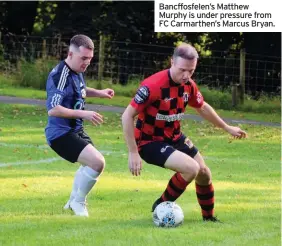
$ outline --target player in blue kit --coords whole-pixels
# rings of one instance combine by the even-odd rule
[[[99,90],[87,87],[84,80],[83,74],[86,70],[93,56],[94,50],[94,45],[91,39],[84,35],[76,35],[70,40],[70,44],[67,58],[59,63],[50,73],[48,77],[46,86],[47,96],[48,123],[45,129],[45,133],[47,141],[51,148],[61,157],[72,163],[79,162],[81,165],[75,174],[72,192],[69,200],[64,207],[64,209],[72,209],[75,215],[88,217],[88,213],[86,205],[86,197],[95,184],[98,178],[101,174],[105,165],[105,160],[102,154],[95,148],[91,139],[84,131],[83,126],[83,120],[88,120],[94,125],[100,125],[103,121],[103,117],[99,113],[92,111],[88,111],[84,109],[86,97],[98,97],[111,99],[114,95],[114,91],[110,89]]]

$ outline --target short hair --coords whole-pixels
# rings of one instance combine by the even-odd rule
[[[197,59],[199,58],[198,53],[195,48],[191,45],[186,43],[182,43],[174,49],[173,58],[174,59],[178,57],[180,57],[187,60],[192,60]]]
[[[80,35],[76,35],[71,38],[70,42],[70,46],[74,46],[77,50],[80,46],[82,46],[88,49],[94,50],[94,44],[92,40],[87,36],[86,35],[78,34]]]

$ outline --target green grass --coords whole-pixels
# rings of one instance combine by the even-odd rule
[[[44,91],[31,88],[25,88],[17,86],[17,84],[13,76],[10,77],[4,76],[0,74],[0,95],[7,96],[12,96],[25,98],[42,99],[44,100],[46,97],[46,92]],[[116,94],[114,98],[110,100],[106,100],[102,98],[88,98],[86,103],[93,104],[108,105],[124,107],[128,105],[131,100],[130,94],[134,95],[134,91],[137,86],[133,84],[124,87],[120,85],[111,85],[105,82],[103,86],[106,87],[111,87],[115,90]],[[251,108],[245,111],[235,110],[231,110],[217,109],[217,113],[222,117],[238,119],[243,119],[260,121],[271,122],[281,122],[281,116],[280,112],[271,113],[267,113],[259,112],[261,113],[252,112]],[[192,114],[196,114],[194,110],[188,107],[187,113]],[[254,106],[254,102],[250,102],[253,106],[259,108],[261,105],[260,101]],[[90,81],[89,86],[95,86],[97,85],[95,81]],[[208,101],[213,107],[216,106],[216,101],[214,106],[212,101]],[[274,102],[280,105],[280,101],[278,99]],[[249,103],[247,100],[245,107],[248,107]],[[206,93],[208,93],[207,89],[205,88]]]
[[[88,198],[90,218],[74,217],[71,212],[62,211],[62,207],[67,200],[71,189],[73,176],[77,166],[60,159],[47,163],[41,163],[37,161],[58,157],[46,144],[44,136],[44,129],[46,121],[46,113],[44,108],[21,105],[10,105],[0,104],[0,165],[7,164],[7,167],[0,167],[0,245],[198,245],[266,245],[280,245],[281,224],[280,197],[281,192],[280,175],[280,129],[245,125],[240,126],[249,133],[249,138],[242,140],[234,140],[221,130],[213,128],[209,124],[183,121],[183,131],[190,136],[194,143],[201,151],[212,171],[216,197],[215,212],[224,224],[202,223],[199,206],[196,200],[194,184],[190,185],[187,190],[177,202],[183,209],[185,216],[184,225],[174,229],[157,228],[153,226],[150,209],[153,202],[163,191],[173,172],[145,164],[140,177],[132,177],[127,168],[127,155],[122,133],[119,114],[105,113],[105,124],[97,128],[86,124],[86,130],[93,139],[98,149],[103,151],[107,163],[105,171]]]

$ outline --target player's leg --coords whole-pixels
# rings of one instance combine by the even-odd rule
[[[83,167],[81,164],[80,166],[76,172],[74,178],[72,190],[70,195],[70,199],[67,202],[63,208],[66,209],[64,210],[70,209],[70,202],[74,199],[78,189],[78,186],[81,175],[81,170],[82,172]]]
[[[85,166],[81,165],[76,172],[74,177],[73,186],[71,193],[70,198],[64,207],[64,209],[71,209],[70,207],[70,203],[75,197],[78,190],[78,187],[80,182],[82,171],[82,170],[84,167]],[[77,139],[81,142],[82,139],[82,143],[77,143],[78,144],[81,146],[80,150],[73,158],[73,160],[77,161],[78,157],[77,155],[81,155],[80,154],[84,148],[85,147],[89,144],[94,145],[91,139],[84,131],[79,131],[81,132],[76,133],[74,142],[75,141],[77,141]]]
[[[196,177],[199,170],[199,166],[197,162],[190,157],[183,153],[174,149],[173,147],[168,144],[160,142],[153,142],[142,147],[140,152],[140,156],[148,163],[156,165],[161,167],[170,169],[176,172],[169,181],[167,186],[161,197],[157,199],[153,205],[152,212],[158,204],[164,201],[175,201],[185,190],[188,184]]]
[[[75,200],[78,202],[84,202],[87,195],[95,184],[98,178],[101,174],[105,166],[105,160],[103,156],[93,145],[89,144],[83,149],[83,150],[79,156],[78,158],[78,162],[82,164],[84,166],[81,172],[81,177],[78,184],[78,190],[75,196]]]
[[[89,143],[81,152],[78,157],[77,161],[84,166],[81,171],[79,180],[78,181],[78,188],[74,200],[70,204],[70,206],[74,212],[78,215],[84,216],[88,216],[88,212],[87,210],[85,201],[87,196],[93,187],[96,183],[98,178],[101,174],[104,169],[105,165],[105,160],[102,154],[94,147],[92,142],[86,133],[82,132],[79,135],[82,139]]]
[[[105,164],[105,160],[101,153],[94,148],[91,139],[82,131],[78,133],[71,132],[65,135],[60,137],[53,141],[51,141],[51,148],[58,154],[62,157],[70,162],[74,163],[78,161],[83,165],[80,167],[75,176],[71,198],[64,207],[66,208],[70,208],[74,211],[76,215],[89,216],[85,204],[85,199],[87,195],[96,182],[97,178],[101,173],[104,168]]]
[[[202,215],[204,220],[214,220],[214,189],[211,178],[211,172],[209,168],[207,167],[203,158],[199,152],[198,152],[194,159],[198,162],[200,166],[200,170],[195,180],[196,192],[198,202],[201,208]]]
[[[212,177],[210,169],[207,166],[203,158],[196,147],[193,145],[192,141],[187,138],[186,139],[184,135],[179,142],[178,149],[192,158],[200,165],[200,169],[195,179],[196,193],[198,202],[201,208],[202,215],[204,220],[218,221],[214,216],[214,188],[212,182]]]
[[[169,181],[165,190],[161,196],[154,204],[152,210],[154,210],[156,206],[160,203],[164,201],[175,201],[179,197],[180,197],[187,187],[192,181],[196,177],[199,170],[199,166],[197,162],[188,156],[177,150],[170,155],[164,165],[164,167],[176,172]]]
[[[74,163],[77,161],[78,157],[81,152],[88,144],[88,142],[80,138],[78,134],[73,132],[70,132],[57,138],[51,141],[51,145],[50,146],[57,154],[66,160],[72,163]],[[83,166],[81,165],[76,172],[74,178],[73,185],[71,193],[70,198],[66,204],[65,203],[64,209],[70,209],[70,203],[74,198],[76,194],[78,188],[78,184],[80,179],[81,173]]]

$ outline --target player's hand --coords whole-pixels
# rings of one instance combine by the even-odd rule
[[[137,153],[129,152],[128,159],[128,165],[129,169],[132,174],[132,175],[137,176],[139,176],[141,173],[142,165],[142,161],[140,156],[139,153]]]
[[[101,97],[106,98],[107,98],[111,99],[114,95],[114,90],[107,88],[108,89],[104,89],[100,91],[101,93]]]
[[[90,121],[92,124],[96,126],[97,125],[101,125],[99,124],[103,123],[103,116],[96,112],[92,111],[86,111],[85,110],[83,119]]]
[[[228,132],[233,136],[236,138],[241,139],[241,138],[245,138],[247,137],[247,133],[239,128],[240,127],[229,126],[229,125],[224,129]]]

